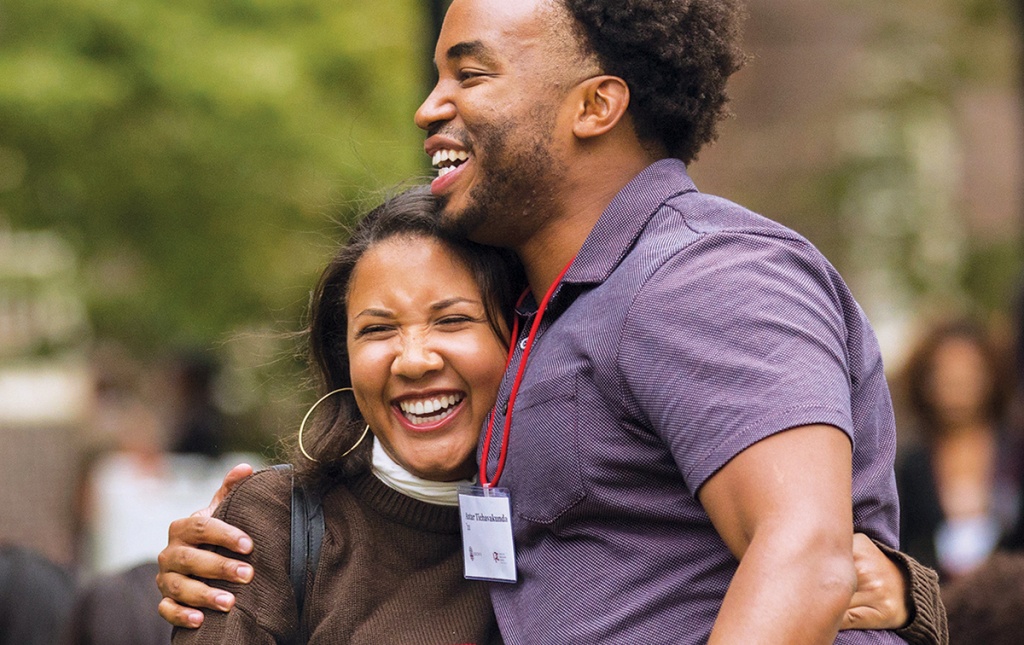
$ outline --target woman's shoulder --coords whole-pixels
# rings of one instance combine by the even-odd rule
[[[227,613],[206,611],[203,625],[197,630],[176,630],[174,643],[217,643],[236,642],[255,643],[284,642],[294,633],[297,619],[288,571],[290,555],[290,516],[292,476],[289,470],[266,469],[258,472],[237,483],[215,511],[214,517],[243,530],[253,541],[253,550],[247,554],[233,553],[219,546],[215,549],[219,554],[250,564],[256,573],[249,584],[213,580],[210,584],[235,594],[236,605]]]
[[[231,490],[217,509],[214,517],[239,526],[255,519],[263,523],[290,516],[291,495],[293,481],[291,469],[268,468],[257,472],[241,481]]]

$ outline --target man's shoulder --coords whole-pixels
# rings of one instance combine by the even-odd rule
[[[650,277],[663,272],[682,272],[696,278],[701,267],[717,272],[728,266],[737,275],[749,272],[756,276],[763,275],[768,264],[803,271],[811,270],[826,282],[833,282],[838,275],[828,260],[811,242],[791,228],[724,198],[697,192],[687,192],[669,198],[650,218],[627,257],[627,263],[642,263]]]
[[[654,233],[665,232],[677,235],[685,229],[694,239],[717,235],[742,235],[784,241],[813,248],[809,241],[793,229],[737,203],[719,196],[693,191],[675,195],[666,200],[652,219],[648,228]],[[687,236],[678,236],[681,241],[687,241]]]
[[[805,309],[834,312],[833,319],[838,327],[846,314],[855,313],[856,308],[839,273],[823,254],[803,236],[787,227],[722,198],[689,192],[669,199],[655,215],[620,266],[621,272],[632,286],[628,320],[645,321],[653,312],[673,310],[676,318],[694,316],[708,323],[734,319],[745,312],[757,320],[766,311],[789,305],[792,316],[800,316]]]

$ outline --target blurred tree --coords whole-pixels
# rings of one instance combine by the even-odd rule
[[[871,319],[889,360],[896,365],[918,318],[931,310],[963,308],[994,317],[1004,314],[1024,257],[1024,194],[1024,131],[1019,113],[1021,31],[1006,0],[745,0],[750,9],[745,46],[754,58],[731,82],[736,117],[723,125],[721,140],[704,152],[692,169],[700,189],[725,196],[794,227],[814,242],[836,264]]]
[[[998,109],[1014,100],[1018,89],[1020,34],[1013,28],[1012,5],[1002,0],[953,0],[936,3],[920,0],[898,3],[874,0],[855,4],[859,11],[870,7],[872,29],[867,30],[862,60],[841,130],[844,158],[826,182],[851,242],[846,245],[843,261],[859,276],[866,293],[889,303],[889,309],[905,308],[908,319],[930,309],[962,308],[1004,314],[1021,259],[1020,213],[1004,205],[1020,203],[1020,177],[1010,169],[986,167],[979,160],[1018,159],[1022,151],[1011,147],[1021,140],[1019,118],[1008,118]],[[977,136],[996,127],[1004,130],[990,139]],[[986,173],[1000,175],[994,181]]]
[[[74,244],[81,258],[90,316],[96,335],[116,338],[138,349],[212,342],[234,328],[253,326],[271,316],[297,321],[315,274],[338,235],[330,219],[348,220],[361,199],[422,170],[421,138],[410,119],[422,91],[425,7],[414,0],[379,0],[371,4],[313,0],[0,0],[0,215],[19,229],[54,229]]]

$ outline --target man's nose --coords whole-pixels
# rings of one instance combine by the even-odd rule
[[[446,91],[446,82],[442,79],[436,85],[417,110],[415,114],[415,122],[418,127],[430,133],[444,123],[453,119],[456,113],[455,105]]]

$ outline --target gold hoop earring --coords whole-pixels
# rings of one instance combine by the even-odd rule
[[[316,401],[307,412],[300,425],[298,436],[298,442],[301,453],[308,459],[317,463],[319,461],[314,458],[308,453],[304,447],[302,437],[307,420],[318,405],[331,396],[338,393],[346,391],[353,391],[351,387],[345,387],[329,392]],[[361,443],[369,432],[369,425],[367,424],[362,434],[355,444],[342,454],[341,457],[345,457],[356,449]]]

